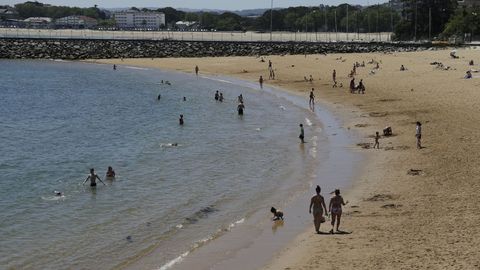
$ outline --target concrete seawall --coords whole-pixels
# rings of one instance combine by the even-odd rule
[[[31,39],[5,38],[0,40],[0,58],[7,59],[86,59],[125,58],[140,58],[189,57],[234,56],[279,55],[293,54],[350,53],[375,52],[392,52],[425,50],[431,48],[432,44],[404,44],[382,43],[314,43],[282,42],[220,42],[198,41],[157,41],[135,40],[92,40],[70,39]]]

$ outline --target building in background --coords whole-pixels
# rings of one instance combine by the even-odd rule
[[[199,29],[200,25],[198,22],[194,21],[179,21],[175,23],[175,28],[179,29],[180,30],[186,31],[195,30]]]
[[[480,0],[460,0],[462,1],[458,1],[459,6],[472,7],[480,7]]]
[[[52,22],[53,22],[52,18],[46,17],[31,17],[26,19],[25,18],[24,22],[25,27],[32,28],[49,28],[52,26]]]
[[[60,18],[55,21],[55,26],[58,28],[65,28],[82,29],[91,28],[95,27],[98,23],[96,19],[85,16],[69,16],[61,18]]]
[[[15,9],[7,7],[8,8],[0,8],[0,20],[2,20],[13,19],[18,18],[18,13]]]
[[[121,29],[159,29],[165,26],[165,14],[160,12],[141,12],[133,10],[128,10],[130,11],[126,11],[114,13],[114,18],[116,22],[117,27]]]

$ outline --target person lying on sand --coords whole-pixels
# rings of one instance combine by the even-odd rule
[[[470,70],[468,71],[467,71],[465,76],[464,79],[471,79],[472,78],[472,74]]]

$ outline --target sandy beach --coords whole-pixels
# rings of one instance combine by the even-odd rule
[[[265,79],[265,83],[305,96],[306,103],[311,87],[315,88],[316,102],[338,116],[347,131],[361,134],[357,145],[350,145],[352,150],[365,152],[366,159],[353,188],[342,195],[350,202],[345,208],[341,227],[352,234],[316,235],[311,227],[280,253],[276,255],[265,269],[480,269],[480,229],[480,198],[477,193],[480,186],[480,144],[476,137],[480,132],[480,73],[473,73],[473,79],[462,79],[468,69],[480,70],[480,49],[458,49],[459,60],[451,58],[448,50],[387,54],[345,54],[294,56],[264,56],[265,63],[254,57],[156,59],[92,60],[96,62],[157,68],[192,73],[196,64],[200,67],[200,74],[220,74],[257,82],[261,74]],[[366,66],[357,69],[356,81],[363,79],[367,94],[350,94],[348,75],[354,62],[364,62]],[[372,149],[375,132],[380,131],[386,126],[392,126],[393,136],[380,138],[380,150]],[[423,122],[422,141],[424,149],[415,149],[415,121]],[[272,60],[276,75],[276,80],[268,80],[268,60]],[[332,69],[337,70],[337,80],[344,88],[332,88]],[[367,63],[372,59],[379,62],[380,69],[371,74],[375,66]],[[329,224],[322,224],[321,231],[331,230]],[[438,68],[431,62],[442,62],[445,68]],[[468,66],[469,59],[475,60],[475,66]],[[315,78],[313,82],[304,81],[311,75]],[[407,71],[399,71],[402,64],[406,67]],[[328,202],[328,191],[322,191]]]

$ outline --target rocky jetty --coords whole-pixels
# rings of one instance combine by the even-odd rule
[[[140,40],[92,40],[58,39],[15,39],[5,38],[0,40],[0,58],[7,59],[97,59],[120,58],[144,58],[185,57],[240,56],[314,54],[382,52],[386,53],[424,50],[432,48],[431,44],[374,43],[320,43],[276,42],[248,42],[180,41],[162,40],[158,41]]]

